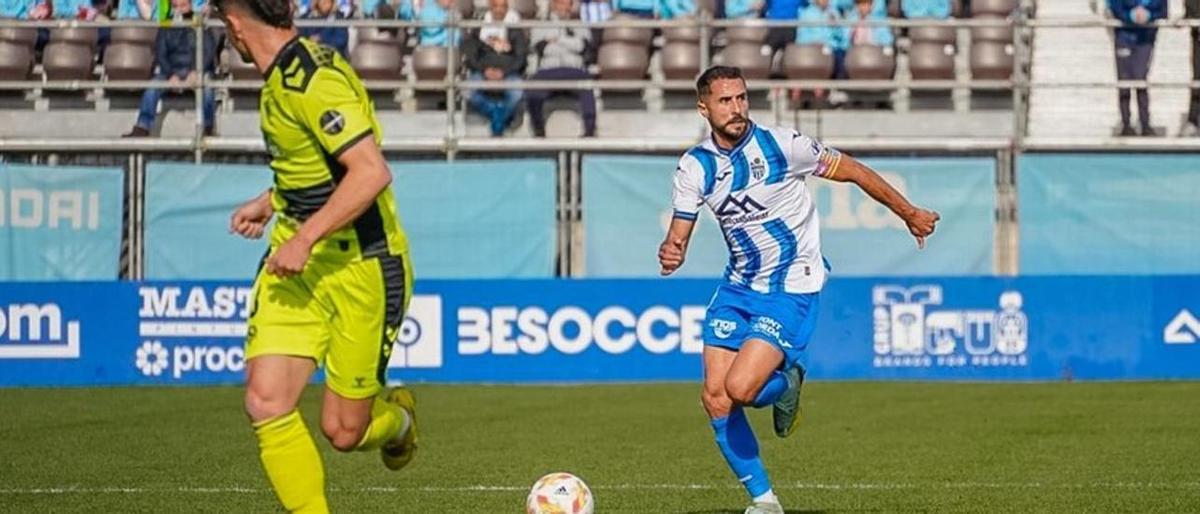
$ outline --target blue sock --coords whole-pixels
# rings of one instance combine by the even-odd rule
[[[759,455],[758,443],[742,408],[735,406],[729,416],[710,420],[718,447],[735,475],[742,483],[752,498],[771,490],[770,480]]]
[[[776,402],[788,388],[788,381],[786,376],[782,371],[776,370],[763,386],[751,405],[757,408],[765,407]]]

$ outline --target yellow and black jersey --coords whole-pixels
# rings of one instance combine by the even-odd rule
[[[382,135],[370,98],[350,64],[334,50],[298,36],[285,45],[265,74],[266,78],[260,101],[261,128],[272,159],[270,165],[275,174],[272,204],[278,217],[271,235],[271,245],[276,248],[294,235],[300,224],[324,205],[347,171],[338,161],[340,154],[368,136],[380,143]],[[396,213],[391,187],[382,191],[372,206],[351,224],[319,241],[313,248],[312,259],[354,260],[384,255],[407,255],[407,242]]]

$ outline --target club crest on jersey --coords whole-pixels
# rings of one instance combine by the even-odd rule
[[[321,116],[319,121],[321,125],[322,131],[331,136],[339,134],[345,128],[345,119],[343,115],[335,110],[326,110]]]
[[[761,180],[766,173],[766,166],[762,159],[756,156],[749,166],[752,176],[754,180]]]

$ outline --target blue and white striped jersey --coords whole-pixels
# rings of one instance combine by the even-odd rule
[[[827,271],[820,249],[819,221],[816,207],[807,190],[805,180],[809,175],[830,178],[836,173],[841,159],[839,152],[791,129],[769,128],[750,123],[746,136],[731,150],[720,149],[710,138],[687,151],[680,160],[674,178],[673,205],[675,218],[696,220],[701,204],[707,204],[720,225],[730,251],[730,260],[725,272],[725,279],[763,293],[809,293],[819,291],[825,282]]]

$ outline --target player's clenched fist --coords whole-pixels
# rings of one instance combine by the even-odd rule
[[[684,260],[684,248],[682,239],[667,239],[661,245],[658,253],[661,269],[660,273],[664,276],[669,275],[681,266]]]
[[[263,234],[267,224],[274,213],[269,200],[269,195],[264,194],[245,203],[235,210],[231,218],[230,231],[249,239],[259,239]]]
[[[919,248],[924,248],[925,242],[925,238],[932,234],[935,229],[936,222],[940,220],[940,215],[934,211],[919,208],[915,208],[908,215],[904,216],[904,220],[911,234],[916,238]]]
[[[266,268],[268,272],[282,278],[290,277],[301,273],[310,257],[313,243],[298,235],[288,240],[269,256],[266,262]]]

